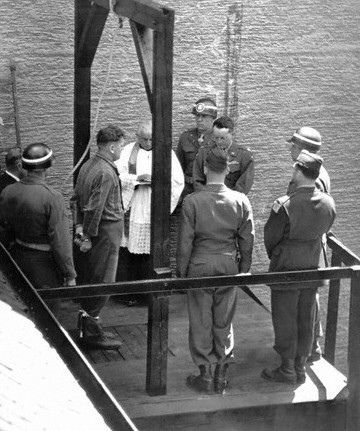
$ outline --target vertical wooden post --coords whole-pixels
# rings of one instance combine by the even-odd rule
[[[346,431],[358,431],[360,428],[360,311],[360,266],[354,266],[351,281],[350,308],[349,321],[348,365],[349,366],[348,377],[348,385],[349,395],[347,401],[346,426]]]
[[[74,166],[78,161],[86,148],[90,138],[91,94],[91,63],[85,65],[80,61],[82,54],[80,47],[80,42],[82,38],[82,34],[91,8],[91,3],[87,0],[74,0],[75,15],[74,44],[75,48],[74,65],[74,156]],[[74,184],[76,181],[77,173],[74,174]]]
[[[168,9],[163,9],[164,19],[154,30],[153,41],[153,86],[152,101],[153,135],[153,174],[152,178],[151,231],[151,253],[153,267],[158,276],[165,277],[170,276],[169,239],[171,184],[172,117],[172,88],[173,44],[174,12]],[[149,310],[147,368],[146,389],[149,395],[160,395],[166,393],[168,330],[168,298],[151,295]]]
[[[109,10],[87,0],[75,0],[75,38],[74,43],[75,47],[74,70],[74,165],[78,162],[86,149],[90,139],[91,109],[91,67],[105,24]],[[74,183],[76,182],[77,172],[74,175]],[[85,162],[88,156],[84,158]]]
[[[334,365],[335,360],[336,338],[337,331],[338,311],[339,301],[340,279],[336,280],[331,280],[330,283],[328,298],[327,317],[325,336],[325,343],[324,356],[327,361]],[[332,254],[331,265],[332,267],[341,266],[341,257],[333,251]]]

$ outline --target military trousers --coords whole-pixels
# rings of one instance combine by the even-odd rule
[[[196,365],[207,365],[217,363],[221,364],[229,362],[233,356],[234,340],[234,336],[232,322],[236,309],[237,295],[237,288],[233,287],[221,287],[192,290],[188,291],[189,335],[189,347],[192,358]],[[188,277],[193,277],[217,275],[230,275],[238,273],[237,264],[227,256],[219,255],[208,255],[206,257],[202,255],[193,257],[189,268]]]
[[[92,238],[92,249],[85,254],[86,258],[86,271],[84,275],[84,282],[90,284],[107,283],[111,283],[115,282],[117,269],[120,244],[123,226],[123,220],[115,222],[101,222],[99,226],[98,235]],[[101,296],[99,297],[91,297],[81,300],[81,306],[86,312],[92,316],[97,317],[108,300],[109,296]]]
[[[275,336],[275,343],[274,348],[281,357],[285,359],[294,359],[298,356],[303,356],[308,357],[311,352],[314,334],[314,329],[316,309],[316,296],[317,288],[299,289],[288,289],[271,289],[271,296],[272,318]]]
[[[19,266],[29,280],[36,289],[55,288],[60,287],[63,283],[63,276],[61,271],[55,260],[52,251],[42,251],[24,247],[16,243],[11,252],[12,255]],[[55,315],[59,312],[60,300],[48,300],[47,303],[52,311]]]

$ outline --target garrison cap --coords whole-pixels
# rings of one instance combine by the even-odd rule
[[[215,146],[211,148],[207,154],[205,161],[206,166],[211,170],[218,173],[222,172],[227,168],[229,159],[227,152],[223,150],[216,146]]]
[[[320,149],[322,141],[320,133],[316,129],[306,126],[305,126],[296,130],[292,136],[288,141],[289,143],[293,143],[298,145],[304,148],[317,151]]]
[[[294,166],[299,166],[304,173],[304,174],[309,173],[310,175],[309,176],[317,178],[318,177],[323,160],[319,155],[310,152],[304,149],[300,152],[300,153],[296,161]]]
[[[192,114],[197,115],[209,115],[216,119],[217,115],[217,108],[216,104],[214,100],[210,98],[205,97],[200,99],[196,102],[195,103],[192,108]]]

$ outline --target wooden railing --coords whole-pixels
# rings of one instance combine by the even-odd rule
[[[257,285],[286,284],[292,289],[293,283],[297,282],[295,288],[299,288],[298,282],[326,280],[330,280],[325,343],[325,357],[334,364],[336,341],[336,337],[340,284],[340,279],[351,279],[349,326],[348,361],[349,366],[348,379],[347,420],[346,431],[358,431],[360,427],[360,289],[360,259],[332,235],[328,236],[328,245],[332,251],[331,267],[315,270],[309,270],[269,273],[247,274],[240,274],[233,276],[225,276],[194,278],[170,278],[118,283],[90,285],[52,289],[38,290],[43,299],[92,297],[93,296],[145,293],[151,293],[153,304],[164,296],[177,292],[207,287]],[[161,382],[154,381],[153,384],[166,389],[166,371],[167,349],[167,329],[162,334],[163,339],[159,340],[159,347],[157,352],[151,352],[157,356],[159,367],[166,366],[159,375],[163,378]],[[157,388],[150,390],[150,395],[157,394]],[[164,323],[163,327],[167,327],[167,320],[168,316],[164,316]],[[168,269],[159,269],[158,273],[165,272]],[[150,306],[149,313],[151,318],[152,309]]]
[[[29,315],[39,329],[50,344],[54,347],[87,395],[102,416],[109,427],[113,430],[137,431],[137,429],[125,412],[115,399],[106,386],[89,364],[82,353],[69,335],[61,326],[55,318],[37,292],[22,272],[0,241],[0,269],[1,273],[10,283],[12,288],[28,308]],[[53,388],[54,392],[59,389]]]

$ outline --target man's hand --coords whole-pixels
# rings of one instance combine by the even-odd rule
[[[87,236],[83,235],[83,239],[82,239],[80,247],[80,251],[84,253],[88,252],[92,248],[92,244],[91,240]]]
[[[65,278],[64,281],[64,285],[65,287],[76,286],[76,282],[75,278]]]
[[[75,245],[79,247],[81,246],[84,235],[83,232],[83,227],[81,224],[77,224],[75,228],[74,241]]]

